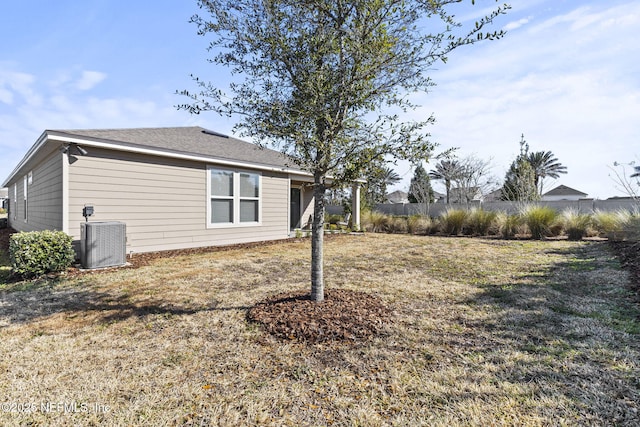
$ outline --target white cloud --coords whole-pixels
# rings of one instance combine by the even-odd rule
[[[527,17],[528,18],[523,18],[516,21],[511,22],[504,26],[504,30],[508,31],[512,31],[521,27],[529,23],[531,18]]]
[[[7,104],[12,104],[13,100],[13,93],[9,90],[5,88],[1,87],[0,88],[0,102]]]
[[[75,84],[76,88],[82,91],[90,90],[105,79],[106,79],[107,75],[103,73],[95,71],[83,71],[80,79]]]
[[[0,69],[0,99],[3,103],[11,105],[15,103],[19,102],[18,97],[29,105],[38,106],[42,104],[42,97],[34,90],[35,78],[33,75],[26,73],[13,71],[8,69]],[[0,67],[6,66],[0,63]]]

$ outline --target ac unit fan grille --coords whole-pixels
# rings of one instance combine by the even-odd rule
[[[81,260],[83,268],[100,268],[124,265],[126,262],[126,227],[125,223],[119,222],[87,222],[81,224]]]

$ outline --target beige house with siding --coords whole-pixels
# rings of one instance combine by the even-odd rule
[[[84,206],[93,206],[94,212],[89,221],[117,221],[126,223],[127,253],[181,249],[283,239],[292,236],[295,229],[305,227],[313,212],[312,175],[295,167],[287,157],[278,152],[198,127],[83,130],[48,130],[43,133],[1,186],[9,189],[8,223],[16,231],[61,230],[79,241]]]

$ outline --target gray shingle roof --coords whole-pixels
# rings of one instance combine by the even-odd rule
[[[571,195],[575,195],[586,196],[587,194],[564,185],[560,185],[542,195],[545,196],[556,196]]]
[[[254,144],[213,132],[200,127],[169,127],[165,128],[100,129],[86,130],[47,130],[48,135],[75,136],[85,139],[109,143],[126,147],[137,147],[157,150],[171,153],[209,157],[213,158],[294,169],[299,170],[292,161],[278,151],[262,148]]]

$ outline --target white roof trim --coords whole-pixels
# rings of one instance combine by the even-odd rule
[[[102,148],[134,153],[152,155],[163,157],[181,159],[227,166],[254,169],[264,171],[276,172],[302,176],[313,176],[311,173],[303,171],[287,168],[248,162],[237,161],[209,156],[184,154],[136,146],[121,145],[116,143],[103,142],[79,137],[72,137],[57,135],[50,135],[46,130],[31,148],[2,185],[3,187],[14,178],[18,171],[49,141],[58,141],[64,143],[78,144],[87,147]]]

